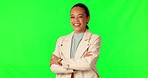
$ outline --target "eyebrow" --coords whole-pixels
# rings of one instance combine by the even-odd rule
[[[80,15],[84,15],[82,14],[77,14]],[[73,15],[75,14],[70,14]]]

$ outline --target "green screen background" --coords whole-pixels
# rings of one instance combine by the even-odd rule
[[[148,78],[148,35],[148,0],[1,0],[0,3],[0,78],[54,78],[55,74],[50,71],[49,64],[49,59],[51,55],[54,50],[57,38],[64,35],[71,33],[73,30],[70,24],[70,10],[72,6],[76,3],[80,2],[84,3],[88,6],[90,11],[91,17],[89,24],[90,31],[101,36],[102,40],[101,47],[101,51],[99,59],[97,62],[97,68],[100,74],[101,78]]]

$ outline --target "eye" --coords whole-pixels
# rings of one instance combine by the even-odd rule
[[[74,18],[74,16],[69,17],[72,18]]]
[[[80,18],[83,18],[83,16],[81,15],[77,16]]]
[[[83,18],[83,16],[78,16],[81,18]]]

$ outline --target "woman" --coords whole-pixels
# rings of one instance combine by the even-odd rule
[[[74,30],[71,34],[64,36],[60,37],[57,41],[55,50],[53,53],[52,57],[50,61],[50,67],[51,71],[57,74],[56,77],[57,78],[99,78],[99,75],[96,69],[96,62],[98,58],[100,51],[100,45],[101,39],[100,41],[100,36],[99,36],[95,34],[91,34],[93,33],[89,32],[88,27],[87,25],[90,19],[89,11],[87,7],[83,4],[82,3],[78,3],[73,6],[70,12],[70,21],[72,26]]]

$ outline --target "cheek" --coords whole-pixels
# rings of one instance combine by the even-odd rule
[[[81,23],[86,24],[86,20],[85,19],[81,19]]]
[[[72,19],[70,19],[70,23],[72,24]]]

